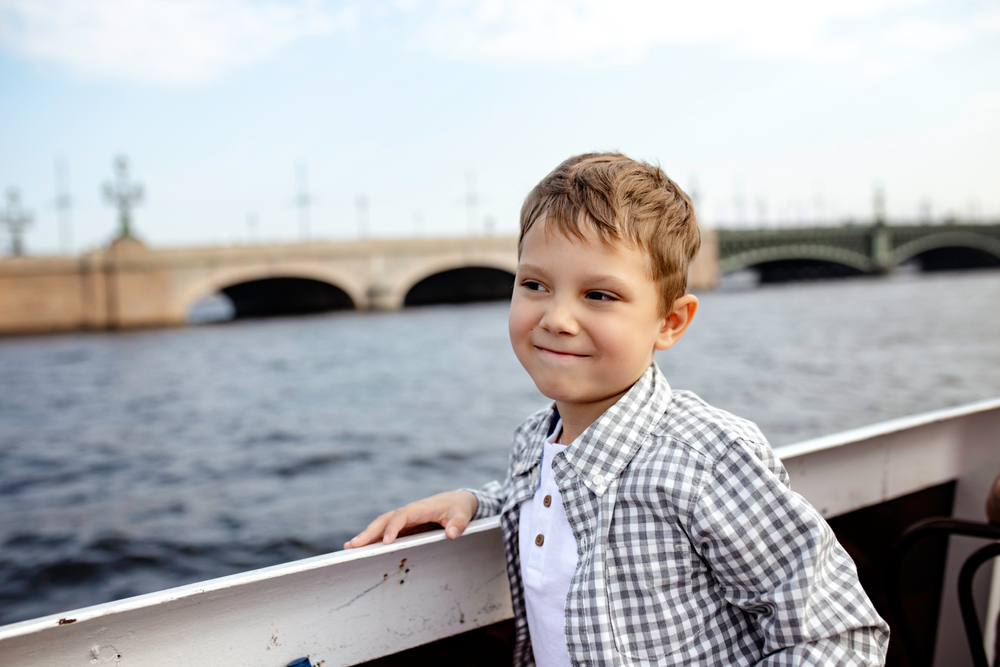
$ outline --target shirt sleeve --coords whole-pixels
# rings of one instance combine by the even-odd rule
[[[499,514],[507,496],[506,490],[507,486],[506,482],[503,484],[495,480],[489,482],[479,489],[460,489],[469,492],[476,496],[478,504],[473,520],[494,516]]]
[[[506,477],[503,483],[496,481],[491,481],[479,489],[460,489],[469,492],[476,496],[478,503],[477,511],[472,520],[493,516],[500,514],[506,501],[510,494],[515,463],[522,457],[523,451],[529,444],[528,435],[536,429],[541,421],[551,421],[552,408],[550,407],[536,413],[523,422],[515,431],[511,448],[509,453]]]
[[[883,666],[888,643],[888,626],[877,614],[860,585],[853,561],[836,539],[829,525],[807,501],[788,487],[788,475],[767,444],[738,441],[728,448],[714,466],[692,510],[690,534],[695,546],[711,568],[726,601],[754,616],[764,641],[760,665],[772,667],[813,664],[848,666]]]
[[[512,478],[514,461],[516,456],[516,448],[517,440],[515,435],[515,443],[509,455],[506,477],[503,484],[496,480],[489,482],[479,489],[466,488],[461,490],[467,491],[476,496],[478,504],[473,520],[494,516],[500,514],[509,493]]]

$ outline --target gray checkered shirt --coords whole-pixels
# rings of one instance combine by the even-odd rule
[[[577,545],[578,561],[565,604],[565,634],[571,661],[578,665],[697,665],[727,667],[738,665],[883,665],[888,642],[888,626],[876,613],[858,581],[855,566],[815,508],[789,488],[789,477],[755,424],[712,407],[690,392],[673,392],[655,363],[625,395],[552,462],[553,471]],[[525,613],[518,545],[519,507],[536,489],[543,443],[556,415],[553,406],[530,417],[515,432],[506,482],[492,482],[476,492],[479,503],[476,518],[501,514],[517,633],[515,665],[534,664]]]

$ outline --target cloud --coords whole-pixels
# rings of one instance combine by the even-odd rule
[[[314,0],[295,0],[288,2],[256,2],[249,0],[37,0],[0,0],[0,47],[19,56],[63,63],[80,72],[150,83],[187,84],[210,81],[231,68],[266,58],[281,48],[303,37],[329,35],[356,25],[355,11],[349,6],[332,12]]]
[[[590,58],[615,63],[636,61],[657,45],[711,44],[748,55],[795,59],[810,63],[855,62],[866,75],[877,76],[915,63],[921,52],[952,47],[968,39],[998,32],[1000,14],[987,3],[963,16],[949,11],[949,0],[697,0],[372,0],[351,5],[356,0],[0,0],[0,48],[23,58],[60,63],[82,73],[159,84],[193,84],[213,80],[232,68],[268,58],[280,49],[303,38],[332,36],[345,31],[390,25],[409,47],[449,59],[517,67],[579,62]],[[934,13],[954,15],[952,22],[926,19]]]
[[[994,4],[981,2],[956,8],[951,0],[757,0],[751,3],[744,0],[544,0],[397,0],[397,8],[424,17],[411,45],[449,59],[479,61],[508,66],[531,66],[572,62],[595,57],[612,63],[639,60],[655,45],[711,44],[752,56],[793,59],[810,63],[852,62],[866,76],[879,76],[918,63],[921,53],[953,47],[978,38],[994,39],[1000,25],[1000,13]]]
[[[803,2],[795,0],[760,0],[753,2],[722,0],[681,1],[619,0],[613,3],[596,0],[487,0],[483,2],[463,2],[459,0],[439,0],[431,9],[431,16],[418,35],[418,44],[449,57],[510,61],[562,61],[589,56],[607,56],[619,60],[636,59],[656,44],[690,44],[715,41],[731,43],[742,52],[770,56],[793,57],[815,62],[840,61],[854,57],[858,46],[824,36],[829,22],[846,17],[855,17],[914,0],[843,0],[839,2]]]
[[[937,50],[958,44],[969,36],[970,31],[967,27],[942,25],[926,22],[911,22],[899,26],[889,31],[885,36],[885,42],[889,45],[930,51]]]

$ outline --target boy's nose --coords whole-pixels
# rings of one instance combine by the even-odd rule
[[[553,302],[546,309],[541,320],[540,324],[542,328],[551,333],[559,334],[577,335],[579,328],[576,319],[570,309],[564,304],[557,302]]]

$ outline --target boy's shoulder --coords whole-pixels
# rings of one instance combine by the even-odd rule
[[[706,494],[742,494],[746,488],[771,489],[781,494],[790,487],[790,478],[758,427],[753,422],[711,405],[690,391],[672,391],[660,419],[640,447],[629,468],[632,484],[657,489],[662,492],[663,502],[679,515],[689,515]]]
[[[657,425],[650,433],[651,438],[659,443],[686,449],[691,455],[709,462],[722,458],[733,446],[741,446],[769,458],[773,455],[769,444],[757,425],[751,421],[709,404],[692,392],[673,390],[664,412]]]

